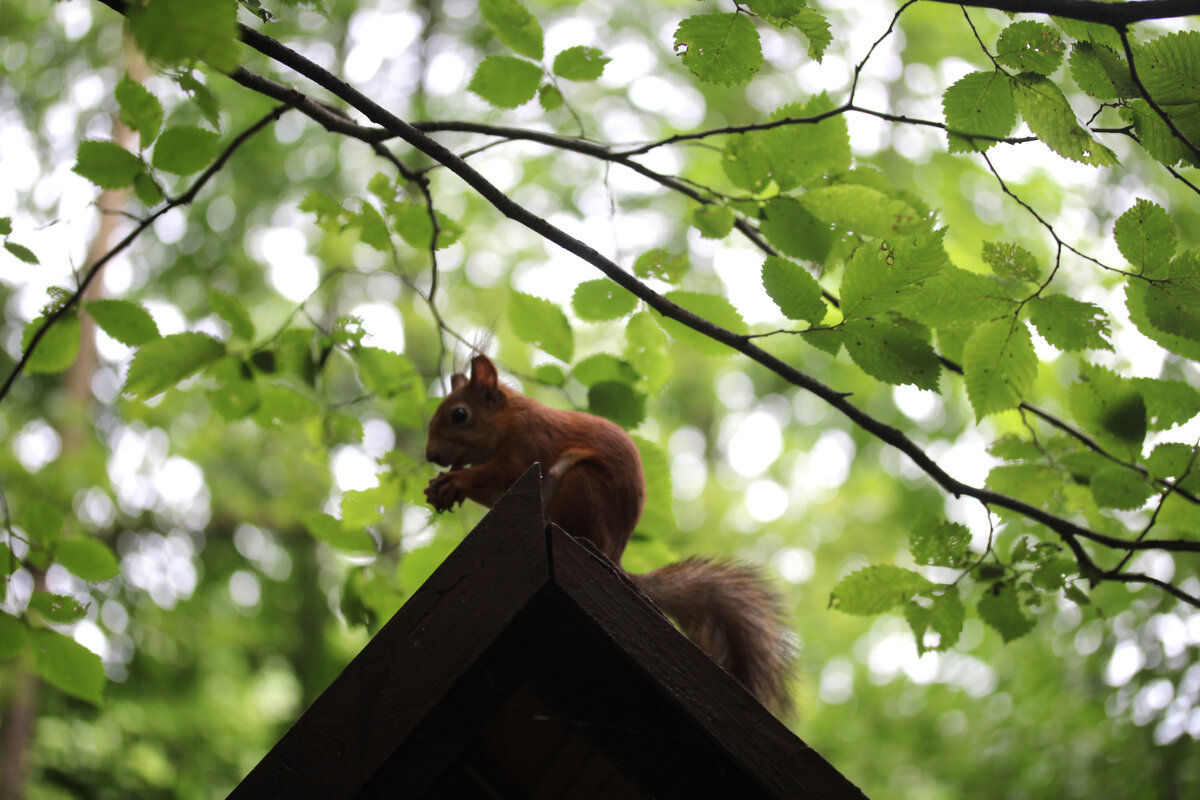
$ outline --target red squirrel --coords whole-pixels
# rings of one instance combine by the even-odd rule
[[[468,498],[489,508],[536,461],[544,467],[543,502],[547,518],[575,537],[587,538],[617,566],[641,515],[645,499],[645,485],[640,456],[630,436],[618,425],[589,413],[551,409],[501,383],[493,362],[481,354],[472,359],[470,377],[458,372],[451,377],[451,389],[431,419],[425,455],[430,462],[451,468],[431,479],[424,494],[439,513]],[[694,641],[764,703],[782,712],[789,704],[786,682],[789,658],[779,601],[759,574],[748,566],[699,558],[691,558],[630,579]]]

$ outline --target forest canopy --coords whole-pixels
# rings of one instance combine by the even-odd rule
[[[0,451],[0,797],[209,797],[229,791],[483,515],[478,505],[436,516],[426,503],[425,428],[454,371],[485,349],[510,385],[552,406],[590,411],[628,429],[642,454],[649,501],[623,566],[638,573],[696,554],[761,564],[783,593],[799,656],[791,727],[873,798],[1170,796],[1200,793],[1200,300],[1200,5],[1192,0],[927,2],[440,0],[67,0],[7,0],[0,18],[0,428],[8,445]]]

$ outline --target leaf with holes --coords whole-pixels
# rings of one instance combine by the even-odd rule
[[[999,633],[1006,643],[1025,635],[1033,629],[1035,622],[1027,617],[1023,612],[1016,592],[1011,584],[997,582],[987,588],[977,605],[977,611],[981,619]]]
[[[562,51],[556,55],[553,64],[553,70],[554,74],[565,79],[575,81],[592,81],[601,78],[605,65],[613,59],[604,55],[602,51],[596,48],[583,46],[572,46]]]
[[[748,82],[761,67],[763,59],[759,35],[753,24],[746,15],[736,13],[697,14],[682,20],[674,34],[676,52],[680,54],[684,64],[700,81],[727,86],[733,86]]]
[[[1065,46],[1059,33],[1050,25],[1030,20],[1021,20],[1010,25],[1001,32],[996,45],[996,58],[999,63],[1021,71],[1032,72],[1047,76],[1054,72],[1062,62]]]

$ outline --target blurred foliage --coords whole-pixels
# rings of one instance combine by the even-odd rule
[[[510,381],[547,403],[612,415],[639,436],[652,500],[623,565],[637,573],[694,553],[765,563],[785,593],[801,652],[794,729],[871,797],[1186,797],[1200,792],[1200,614],[1150,585],[1091,582],[1060,537],[1013,511],[947,495],[907,458],[809,392],[659,315],[495,208],[428,157],[391,139],[384,145],[405,167],[235,82],[214,68],[238,65],[332,103],[297,74],[232,39],[227,4],[154,0],[128,25],[102,2],[6,0],[0,22],[1,375],[9,375],[36,334],[35,357],[0,401],[4,600],[0,621],[0,705],[8,717],[34,673],[44,679],[29,751],[28,797],[217,797],[235,785],[484,513],[477,506],[434,518],[424,504],[424,427],[451,370],[484,341]],[[237,19],[306,54],[405,120],[418,121],[523,207],[577,236],[677,303],[755,341],[908,436],[953,477],[1019,498],[1109,536],[1196,541],[1197,506],[1152,479],[1170,478],[1194,493],[1197,397],[1197,158],[1136,93],[1114,29],[1068,21],[1032,22],[931,3],[896,8],[878,3],[821,7],[783,0],[728,4],[432,0],[242,3]],[[1133,39],[1148,85],[1194,144],[1200,81],[1194,20],[1135,25]],[[37,330],[73,302],[100,209],[118,222],[103,249],[162,211],[45,335]],[[1195,555],[1150,551],[1127,566],[1200,596]],[[825,122],[691,138],[619,156],[670,136],[817,115],[853,103]],[[1118,465],[1017,403],[1023,399],[1094,440]],[[555,144],[472,123],[559,134]],[[1121,558],[1087,543],[1086,552],[1111,570]],[[790,257],[766,260],[746,231]],[[586,149],[593,142],[613,143],[605,161]],[[962,364],[966,377],[938,365],[937,355]]]

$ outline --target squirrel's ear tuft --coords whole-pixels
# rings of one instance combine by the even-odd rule
[[[466,385],[468,381],[467,376],[461,373],[453,373],[450,380],[451,387],[451,391],[456,391]]]
[[[498,387],[498,375],[494,365],[486,356],[478,355],[471,361],[471,384],[476,390],[493,391]]]

